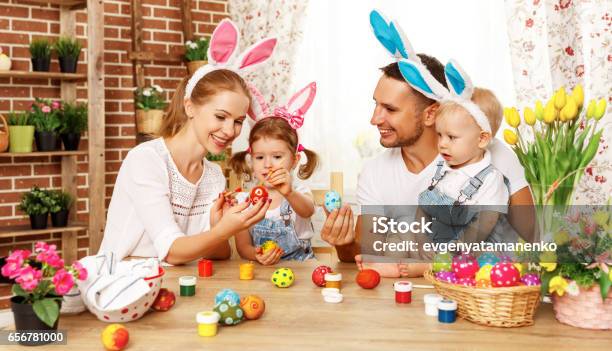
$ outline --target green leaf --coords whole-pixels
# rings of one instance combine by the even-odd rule
[[[550,281],[554,275],[554,271],[552,272],[544,272],[541,276],[541,295],[544,296],[548,294],[549,292],[549,287]]]
[[[602,271],[601,270],[600,275],[599,282],[601,295],[603,300],[605,301],[607,297],[610,290],[611,284],[612,286],[612,282],[610,279],[609,274],[606,273]]]
[[[13,284],[12,289],[12,293],[17,296],[22,296],[22,297],[26,298],[31,294],[27,292],[18,284]]]
[[[42,321],[50,327],[53,327],[59,315],[59,306],[57,302],[53,299],[46,298],[34,302],[33,309],[37,316]]]

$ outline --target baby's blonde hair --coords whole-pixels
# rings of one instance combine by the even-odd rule
[[[472,96],[471,100],[480,108],[487,118],[490,124],[493,136],[496,134],[501,124],[503,113],[503,109],[500,102],[492,91],[484,88],[475,87]],[[461,105],[454,102],[444,102],[437,111],[437,117],[447,113],[456,113],[458,109],[462,109],[467,112]]]

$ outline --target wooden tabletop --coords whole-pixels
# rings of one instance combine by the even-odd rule
[[[424,294],[434,292],[429,289],[414,289],[412,303],[407,305],[395,305],[392,285],[395,279],[383,279],[378,287],[372,290],[362,289],[354,282],[356,271],[355,265],[339,263],[334,269],[343,274],[343,302],[339,304],[324,303],[319,289],[311,281],[312,270],[320,263],[315,261],[303,263],[283,262],[279,266],[290,267],[296,275],[296,283],[288,289],[277,288],[269,280],[275,268],[256,265],[255,280],[243,281],[238,279],[239,261],[214,262],[214,276],[209,278],[198,278],[196,297],[181,297],[178,293],[178,277],[184,275],[197,275],[196,265],[168,267],[162,286],[171,290],[178,296],[175,306],[167,312],[150,312],[139,320],[125,324],[131,334],[127,350],[191,350],[198,349],[221,350],[387,350],[410,349],[446,350],[450,349],[489,350],[605,350],[612,346],[612,332],[583,330],[561,324],[556,321],[550,304],[542,304],[537,310],[535,326],[516,328],[484,327],[459,319],[454,324],[440,324],[435,317],[425,316],[422,299]],[[241,295],[256,294],[265,299],[266,311],[260,320],[245,321],[236,326],[220,327],[217,337],[207,338],[197,336],[196,312],[212,309],[215,293],[224,288],[232,288]],[[35,350],[103,350],[99,335],[107,324],[96,319],[92,314],[85,312],[78,315],[61,315],[59,328],[67,331],[68,345],[39,346]],[[24,350],[22,346],[2,346],[3,350],[16,349]],[[414,284],[426,284],[425,279],[410,279]]]

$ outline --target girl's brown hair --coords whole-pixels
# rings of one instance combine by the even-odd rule
[[[232,71],[224,69],[219,69],[206,74],[195,86],[191,95],[192,102],[197,105],[205,104],[210,98],[221,91],[232,91],[245,94],[251,100],[250,92],[246,83],[238,74]],[[187,121],[188,117],[185,111],[184,100],[186,86],[190,76],[186,76],[179,84],[168,107],[167,113],[156,136],[161,137],[171,137],[177,134],[183,128]]]
[[[250,149],[254,142],[263,138],[267,138],[279,140],[285,142],[291,151],[296,152],[298,147],[298,136],[296,130],[291,127],[287,121],[282,118],[276,117],[268,117],[260,120],[254,125],[250,132],[248,141]],[[250,181],[252,176],[252,171],[246,162],[247,151],[242,151],[233,155],[228,164],[238,176],[243,176],[246,181]],[[318,164],[318,156],[314,151],[304,148],[303,151],[307,159],[306,163],[299,166],[298,175],[299,179],[307,179],[313,174]]]

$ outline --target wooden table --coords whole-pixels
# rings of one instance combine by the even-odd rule
[[[343,302],[339,304],[324,303],[319,289],[311,282],[311,271],[319,264],[315,261],[305,263],[283,262],[282,266],[291,267],[296,275],[296,283],[290,288],[276,288],[269,280],[274,268],[256,265],[255,280],[243,281],[238,279],[238,261],[214,262],[214,277],[198,279],[196,297],[178,297],[178,277],[182,275],[197,275],[195,265],[168,268],[162,286],[174,291],[177,296],[176,306],[166,312],[150,312],[141,319],[125,324],[131,334],[127,350],[298,350],[340,350],[459,349],[482,350],[504,349],[513,350],[606,350],[612,345],[612,332],[583,330],[558,323],[554,318],[551,304],[542,304],[537,313],[535,326],[516,328],[504,328],[484,327],[459,319],[453,324],[440,324],[435,317],[425,316],[422,299],[424,294],[434,291],[429,289],[414,289],[412,303],[408,305],[395,305],[392,285],[395,279],[384,279],[375,290],[364,290],[354,283],[356,270],[353,264],[338,264],[335,270],[343,274]],[[245,321],[236,326],[219,328],[217,337],[207,338],[197,336],[195,312],[212,309],[215,293],[224,288],[232,288],[241,295],[255,294],[264,298],[267,310],[260,320]],[[35,350],[103,350],[99,335],[107,324],[86,312],[78,315],[61,316],[60,329],[67,331],[68,345],[37,346]],[[24,350],[22,346],[2,346],[3,350]],[[426,284],[423,278],[411,280],[417,284]]]

